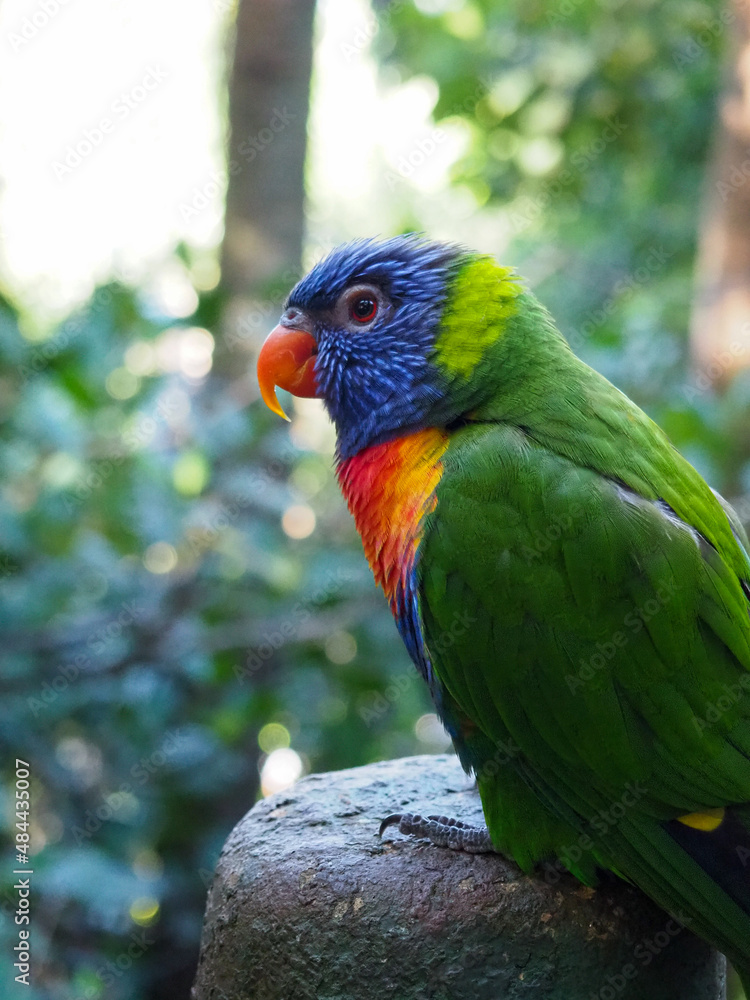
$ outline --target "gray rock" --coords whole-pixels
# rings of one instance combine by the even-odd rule
[[[209,894],[200,961],[192,1000],[383,1000],[497,1000],[520,997],[550,1000],[715,1000],[724,997],[724,960],[634,889],[612,878],[593,891],[566,874],[552,879],[525,876],[498,855],[471,855],[439,848],[389,830],[381,841],[378,822],[392,811],[444,814],[477,824],[483,822],[478,795],[453,756],[422,756],[307,777],[290,790],[259,802],[236,827],[227,841]]]

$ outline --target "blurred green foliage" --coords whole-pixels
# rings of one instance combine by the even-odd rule
[[[34,840],[45,848],[34,857],[34,968],[41,971],[30,997],[186,997],[195,964],[206,889],[224,839],[259,794],[260,728],[274,721],[310,770],[334,769],[417,751],[413,725],[428,703],[374,586],[330,474],[330,457],[292,447],[286,427],[260,406],[247,408],[232,393],[245,383],[246,354],[229,357],[243,377],[231,381],[185,374],[204,365],[209,336],[221,304],[215,295],[204,297],[194,315],[175,324],[135,290],[113,285],[98,289],[89,305],[40,343],[24,339],[11,305],[3,303],[0,319],[3,426],[0,457],[2,467],[0,616],[4,624],[3,700],[0,704],[4,780],[10,784],[15,756],[31,762]],[[291,539],[282,531],[281,518],[290,507],[315,512],[317,530],[307,538]],[[12,861],[4,855],[3,910],[13,916]],[[12,980],[9,936],[0,945],[1,976]],[[4,819],[9,833],[14,819],[8,804]]]
[[[3,628],[2,775],[9,789],[16,755],[30,761],[36,844],[33,889],[36,985],[26,992],[31,999],[187,997],[193,971],[207,884],[224,839],[259,793],[259,770],[274,747],[292,746],[308,770],[334,769],[435,748],[415,736],[415,721],[431,707],[373,582],[333,479],[329,452],[295,435],[259,405],[247,406],[252,343],[218,341],[225,304],[218,292],[202,294],[189,318],[170,318],[142,291],[111,284],[42,341],[6,300],[0,304],[0,541],[0,620]],[[440,87],[435,120],[459,121],[470,139],[452,179],[475,199],[477,219],[493,211],[508,244],[504,262],[520,264],[578,352],[644,406],[695,464],[750,517],[750,379],[739,377],[722,398],[713,394],[704,375],[690,373],[686,335],[700,193],[714,116],[718,63],[727,30],[710,4],[563,0],[556,3],[426,0],[378,8],[382,29],[375,43],[389,75],[430,75]],[[0,891],[6,918],[14,913],[11,855],[4,855]],[[9,982],[13,927],[8,920],[0,951],[0,975]],[[206,376],[207,330],[216,335],[219,364]],[[14,816],[7,805],[3,822],[10,833]],[[191,255],[182,254],[187,282]],[[270,320],[281,304],[268,302]]]

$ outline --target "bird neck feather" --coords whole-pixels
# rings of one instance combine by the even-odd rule
[[[443,430],[428,428],[393,440],[366,448],[354,456],[339,462],[337,473],[340,485],[363,542],[365,553],[377,583],[384,591],[394,613],[398,614],[413,569],[422,531],[422,519],[436,506],[435,491],[442,475],[442,456],[448,445],[448,436]]]

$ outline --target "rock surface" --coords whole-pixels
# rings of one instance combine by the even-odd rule
[[[391,829],[378,838],[379,821],[393,811],[440,813],[474,823],[483,822],[478,795],[453,756],[425,756],[379,763],[340,772],[308,776],[287,792],[260,801],[234,829],[224,848],[209,895],[193,1000],[309,1000],[500,1000],[504,998],[563,1000],[719,1000],[724,997],[724,960],[634,889],[614,879],[593,891],[566,875],[527,877],[498,855],[467,855],[406,838]]]

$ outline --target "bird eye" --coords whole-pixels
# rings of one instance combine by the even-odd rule
[[[351,319],[356,322],[362,324],[367,323],[374,319],[378,310],[378,301],[370,294],[361,294],[352,300],[349,306],[349,314]]]

